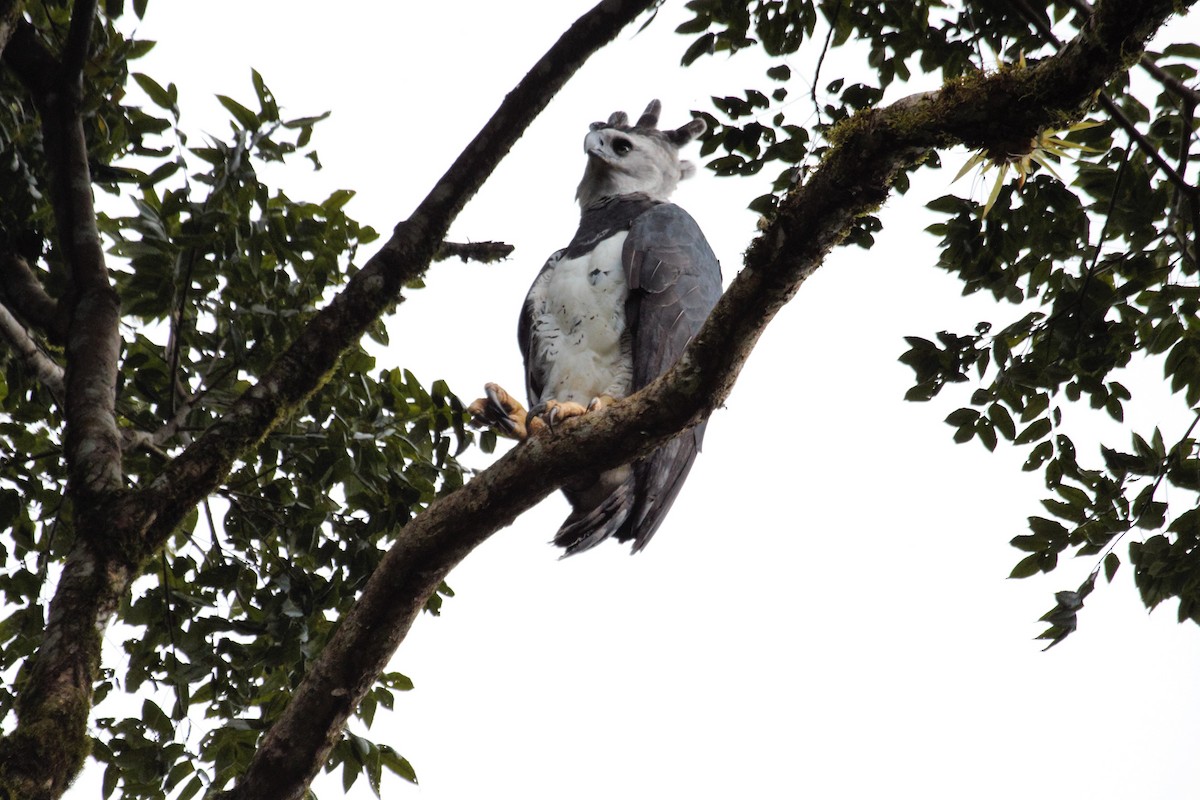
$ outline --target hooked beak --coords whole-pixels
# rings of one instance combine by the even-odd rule
[[[595,130],[587,134],[585,138],[584,146],[585,153],[588,157],[603,161],[607,161],[608,157],[605,149],[604,140],[601,134]]]

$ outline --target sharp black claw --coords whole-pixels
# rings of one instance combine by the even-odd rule
[[[503,409],[503,404],[500,402],[496,387],[489,385],[485,387],[485,394],[487,395],[489,402],[495,409]]]
[[[538,403],[528,410],[525,422],[527,430],[531,430],[532,421],[546,411],[546,403]]]

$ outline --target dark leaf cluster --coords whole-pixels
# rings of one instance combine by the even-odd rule
[[[989,4],[955,4],[934,0],[900,3],[863,2],[859,0],[762,0],[747,3],[731,0],[693,0],[686,5],[693,17],[679,26],[677,32],[693,37],[681,60],[686,65],[704,56],[755,48],[770,57],[766,87],[747,89],[743,97],[713,97],[716,114],[702,113],[709,125],[702,154],[723,153],[707,163],[718,175],[754,175],[773,162],[780,171],[773,184],[773,193],[754,199],[751,208],[769,217],[782,194],[795,186],[825,151],[824,134],[854,113],[877,105],[891,84],[910,80],[914,71],[939,74],[947,81],[981,68],[986,59],[1014,61],[1046,47],[1017,13]],[[859,49],[871,75],[840,75],[830,79],[821,74],[827,53],[842,47]],[[851,243],[869,248],[879,224],[870,216],[851,236]],[[1068,3],[1056,3],[1046,12],[1059,19],[1067,13]],[[816,59],[812,75],[800,74],[797,63]],[[906,190],[907,176],[898,178],[897,190]],[[925,166],[936,167],[939,161],[933,156]]]
[[[1025,553],[1011,574],[1022,577],[1054,569],[1062,552],[1102,559],[1110,577],[1121,558],[1113,548],[1134,528],[1157,534],[1129,545],[1134,577],[1148,606],[1178,597],[1180,618],[1199,619],[1200,578],[1193,562],[1199,518],[1192,467],[1199,455],[1186,416],[1200,405],[1200,292],[1197,265],[1200,180],[1195,168],[1198,46],[1178,40],[1144,56],[1138,82],[1126,74],[1114,82],[1093,113],[1094,126],[1062,133],[1072,148],[1049,153],[1040,142],[1012,142],[1012,163],[1036,154],[1056,170],[1035,167],[1000,186],[989,206],[950,193],[928,205],[941,219],[928,229],[941,240],[940,267],[961,280],[964,294],[986,291],[998,302],[1003,324],[981,322],[972,333],[941,332],[933,339],[912,335],[900,360],[915,371],[908,400],[928,401],[949,384],[975,385],[968,405],[947,416],[957,443],[977,439],[991,451],[1003,440],[1028,450],[1025,470],[1041,472],[1050,495],[1043,503],[1047,516],[1030,516],[1030,532],[1016,536],[1012,544]],[[1089,4],[1064,0],[1037,3],[863,2],[856,0],[693,0],[678,31],[691,39],[682,62],[754,48],[770,57],[763,83],[736,96],[714,97],[702,152],[717,175],[749,175],[777,162],[773,193],[755,199],[750,206],[766,217],[825,152],[832,127],[881,102],[885,90],[919,72],[955,82],[980,71],[1013,70],[1053,52],[1087,21]],[[1120,453],[1121,442],[1103,446],[1104,459],[1076,453],[1075,419],[1088,407],[1121,424],[1133,395],[1128,369],[1144,369],[1155,362],[1179,401],[1175,439],[1167,444],[1157,429],[1148,443],[1133,431],[1134,453]],[[852,74],[830,74],[826,56],[842,47],[856,49],[870,69]],[[860,220],[846,242],[870,247],[879,221],[868,215]],[[909,178],[902,173],[895,188],[905,191]]]
[[[927,400],[949,382],[971,379],[978,384],[968,406],[947,417],[961,443],[976,437],[991,450],[1000,437],[1029,451],[1024,469],[1040,472],[1051,495],[1042,501],[1049,517],[1030,516],[1030,532],[1014,537],[1012,545],[1027,553],[1011,572],[1015,578],[1053,570],[1062,552],[1099,559],[1110,579],[1121,561],[1117,545],[1125,539],[1136,582],[1148,607],[1177,598],[1179,618],[1200,621],[1200,574],[1193,554],[1198,533],[1195,420],[1200,398],[1200,362],[1195,322],[1200,305],[1196,254],[1200,196],[1187,154],[1196,147],[1195,99],[1162,83],[1151,105],[1144,104],[1124,80],[1110,89],[1125,117],[1099,112],[1099,125],[1071,133],[1079,158],[1056,167],[1063,179],[1042,169],[1026,180],[1004,185],[986,215],[980,203],[948,194],[928,206],[944,219],[929,227],[942,243],[938,265],[962,281],[964,294],[985,290],[1017,313],[1003,327],[981,322],[973,336],[942,334],[943,350],[917,339],[901,360],[914,368],[916,381],[908,399]],[[1158,370],[1178,401],[1174,410],[1159,409],[1162,422],[1148,438],[1130,431],[1131,453],[1119,442],[1088,446],[1094,456],[1078,456],[1074,433],[1092,410],[1123,424],[1127,406],[1139,400],[1127,385]],[[1144,57],[1151,72],[1193,82],[1200,50],[1191,45],[1173,45]]]
[[[113,689],[148,696],[136,717],[100,718],[94,731],[93,756],[105,765],[104,795],[190,798],[223,786],[245,769],[261,731],[271,722],[400,529],[435,498],[462,485],[466,471],[455,458],[473,442],[460,401],[441,380],[426,387],[407,369],[380,367],[366,348],[347,352],[300,413],[280,423],[229,475],[217,494],[187,518],[164,550],[149,562],[116,616],[128,665],[107,675],[97,699]],[[166,461],[228,412],[232,403],[294,339],[307,321],[357,270],[359,247],[377,240],[377,233],[348,215],[349,190],[315,202],[294,199],[261,179],[262,164],[301,158],[320,168],[310,137],[323,115],[287,119],[260,74],[252,73],[253,100],[219,97],[229,116],[229,134],[196,143],[182,127],[177,88],[126,66],[154,43],[122,37],[107,19],[96,27],[86,82],[88,158],[97,186],[113,196],[100,202],[99,226],[110,255],[125,322],[117,406],[126,446],[124,465],[133,486],[153,482]],[[12,532],[0,544],[0,669],[9,674],[26,663],[42,637],[47,581],[74,541],[63,460],[62,418],[52,393],[6,350],[0,351],[0,529]],[[63,269],[55,249],[40,128],[32,101],[8,70],[0,70],[0,150],[8,177],[0,180],[0,250],[25,257],[51,296],[61,290]],[[326,767],[342,767],[347,787],[363,774],[378,794],[383,770],[415,782],[412,766],[392,749],[347,732]],[[356,711],[365,726],[412,683],[394,672],[381,678]],[[32,3],[33,22],[46,32],[68,22],[69,6]],[[38,342],[52,361],[62,354],[49,331]],[[387,329],[377,320],[366,331],[371,340],[386,345]],[[0,719],[13,710],[14,694],[0,690]],[[444,583],[427,608],[434,614],[451,591]],[[52,51],[61,46],[49,32],[45,42]]]

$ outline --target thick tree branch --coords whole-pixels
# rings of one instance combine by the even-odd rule
[[[23,0],[0,0],[0,54],[1,56],[15,30],[23,12],[24,4]]]
[[[136,493],[122,492],[119,447],[113,404],[118,347],[116,296],[109,284],[92,209],[85,143],[75,96],[53,76],[74,75],[57,64],[29,24],[20,24],[4,57],[34,97],[42,118],[60,246],[70,271],[67,389],[69,485],[76,502],[77,545],[64,568],[42,644],[18,703],[18,729],[0,742],[0,783],[23,797],[53,797],[61,793],[82,762],[92,687],[98,665],[99,635],[139,565],[164,542],[184,515],[217,488],[235,459],[253,446],[320,385],[340,356],[360,338],[367,325],[400,298],[401,287],[425,271],[452,221],[549,101],[586,60],[655,0],[604,0],[569,29],[500,105],[499,109],[407,221],[399,225],[392,237],[231,410],[182,454],[148,487]],[[244,786],[275,796],[300,796],[328,751],[318,743],[311,770],[282,774],[252,769]]]
[[[652,5],[655,0],[605,0],[575,22],[516,87],[410,217],[397,226],[392,237],[349,282],[345,289],[318,313],[292,345],[263,376],[260,381],[240,397],[226,414],[174,460],[149,487],[126,498],[121,507],[122,525],[141,533],[144,555],[159,547],[185,514],[220,484],[234,459],[259,442],[278,421],[318,388],[343,352],[358,341],[367,325],[399,299],[402,287],[425,272],[453,220],[552,97],[595,51],[612,40],[623,27]]]
[[[83,72],[86,61],[97,8],[97,0],[76,0],[72,12],[67,38],[62,55],[62,75],[60,79],[63,85],[82,93]]]
[[[68,451],[72,457],[72,486],[94,488],[111,500],[93,519],[109,524],[109,536],[91,541],[98,552],[85,549],[67,563],[32,676],[21,697],[18,729],[0,743],[0,766],[5,784],[22,787],[30,796],[57,796],[78,768],[98,654],[98,636],[136,567],[168,537],[184,514],[217,488],[235,458],[253,446],[315,389],[367,326],[400,298],[401,287],[424,272],[454,218],[554,95],[595,51],[610,41],[655,0],[606,0],[579,19],[521,81],[416,211],[308,327],[254,388],[246,392],[226,415],[165,469],[149,487],[135,494],[120,492],[120,462],[111,389],[115,384],[117,303],[106,276],[94,224],[84,142],[75,103],[49,76],[62,74],[30,25],[20,24],[4,57],[35,98],[42,116],[48,158],[55,167],[52,196],[62,249],[71,268],[71,331],[68,343]],[[268,773],[265,786],[302,792],[312,775],[290,775],[291,785]],[[87,575],[72,573],[76,567],[98,578],[83,591],[75,590]],[[51,760],[23,757],[42,750],[62,756]],[[114,383],[82,381],[102,374],[114,376]],[[69,707],[71,714],[55,714],[50,702]],[[54,729],[54,741],[39,741],[42,731]],[[87,542],[86,518],[76,517]],[[100,332],[92,340],[81,337],[88,330]],[[90,466],[117,467],[88,473]]]
[[[119,348],[119,303],[108,274],[96,220],[82,113],[82,69],[96,7],[94,0],[76,3],[63,64],[53,58],[31,25],[21,20],[3,55],[33,98],[40,118],[58,249],[67,267],[69,289],[63,303],[67,313],[65,392],[65,452],[76,539],[56,588],[43,638],[17,702],[18,727],[0,742],[0,784],[17,798],[58,797],[67,787],[87,756],[86,726],[99,669],[100,636],[137,566],[127,557],[107,507],[123,489],[120,438],[114,412]]]
[[[231,412],[175,461],[147,492],[125,504],[130,513],[148,521],[147,547],[157,547],[184,513],[215,488],[234,457],[266,433],[282,410],[293,407],[319,384],[319,377],[332,367],[338,355],[359,338],[367,322],[378,317],[406,282],[424,272],[455,217],[546,104],[591,55],[614,38],[628,24],[653,4],[654,0],[604,0],[577,20],[535,65],[510,94],[408,220],[398,224],[392,237],[351,281],[345,290],[318,316],[272,370],[234,406]],[[300,798],[339,737],[341,726],[357,702],[343,691],[335,698],[337,722],[314,727],[305,722],[303,709],[289,709],[289,721],[274,726],[263,740],[249,769],[230,794],[240,798]]]
[[[45,353],[21,323],[9,310],[6,305],[0,302],[0,337],[7,341],[11,348],[24,363],[32,376],[45,386],[61,409],[64,405],[65,390],[64,385],[64,370]]]
[[[67,383],[67,423],[66,452],[70,478],[69,491],[80,497],[98,497],[122,487],[119,438],[115,414],[115,393],[119,347],[119,303],[110,281],[94,211],[86,141],[80,109],[79,75],[65,70],[50,54],[31,25],[22,21],[3,56],[33,97],[39,113],[46,156],[50,171],[50,200],[54,213],[57,243],[68,269],[69,289],[63,301],[69,319],[66,343]],[[86,42],[96,4],[83,2],[77,6],[68,43],[86,49]],[[86,20],[79,19],[80,8],[90,5],[91,13]]]
[[[883,203],[897,174],[919,162],[932,148],[964,143],[974,147],[997,147],[1007,141],[1032,139],[1037,131],[1080,116],[1095,91],[1126,65],[1173,10],[1173,3],[1113,0],[1099,4],[1094,20],[1061,53],[1030,69],[967,79],[938,92],[906,99],[886,109],[859,114],[834,133],[835,145],[809,183],[782,202],[779,214],[747,252],[745,265],[679,363],[643,391],[598,413],[567,421],[555,435],[535,438],[513,450],[460,490],[437,501],[408,524],[295,693],[288,707],[264,736],[249,771],[229,795],[238,798],[296,797],[324,759],[351,712],[383,669],[430,594],[468,552],[573,475],[613,466],[643,455],[681,429],[698,422],[724,401],[753,345],[773,316],[850,230],[858,217]]]
[[[1168,73],[1160,67],[1148,56],[1142,55],[1138,64],[1166,88],[1173,92],[1182,99],[1195,103],[1200,103],[1200,92],[1184,83]],[[1085,19],[1089,18],[1092,12],[1092,6],[1085,0],[1066,0],[1079,14],[1081,18]]]
[[[1170,182],[1186,195],[1190,197],[1197,195],[1197,187],[1190,185],[1183,174],[1172,167],[1153,144],[1138,129],[1136,125],[1116,104],[1105,90],[1098,93],[1098,101],[1101,106],[1113,119],[1139,146],[1142,150],[1164,173]],[[1019,12],[1039,33],[1045,40],[1056,48],[1061,49],[1062,44],[1052,31],[1044,17],[1036,12],[1025,0],[1012,0]],[[1139,64],[1154,74],[1163,74],[1152,61],[1143,55],[1139,60]],[[1091,9],[1087,4],[1081,1],[1073,4],[1085,19],[1090,19]]]
[[[230,794],[247,798],[298,797],[321,766],[345,721],[385,665],[436,585],[469,551],[574,474],[628,461],[707,415],[724,400],[753,344],[772,317],[861,216],[885,200],[894,177],[934,148],[960,142],[992,149],[1078,116],[1093,91],[1123,68],[1172,9],[1171,1],[1110,0],[1098,4],[1092,20],[1061,53],[1030,69],[966,79],[937,92],[858,116],[836,130],[834,147],[810,182],[785,200],[773,222],[747,253],[746,265],[679,364],[646,390],[595,415],[567,422],[557,434],[518,447],[466,487],[436,503],[408,525],[279,718],[264,736],[251,766]],[[368,324],[399,298],[400,286],[425,270],[453,218],[567,77],[653,0],[606,0],[572,27],[514,92],[407,222],[235,407],[144,490],[122,496],[89,519],[107,521],[111,536],[102,542],[84,522],[52,605],[45,641],[21,698],[18,730],[0,743],[0,765],[29,763],[17,792],[33,797],[59,795],[81,756],[98,648],[98,634],[139,562],[161,545],[183,515],[217,487],[235,457],[244,453],[311,392]],[[115,302],[105,311],[103,260],[89,263],[90,242],[71,227],[62,229],[63,249],[78,245],[81,258],[70,258],[75,291],[68,354],[73,359],[87,352],[72,348],[81,318],[93,324],[116,316]],[[39,767],[48,752],[66,760],[50,769]],[[64,145],[65,164],[76,164],[76,151]],[[4,784],[15,787],[14,772],[5,767]],[[83,143],[67,130],[63,145]],[[27,71],[32,92],[40,79]],[[69,195],[68,209],[82,209]]]
[[[0,295],[15,313],[44,333],[53,342],[60,343],[66,339],[66,320],[59,305],[47,292],[34,272],[23,258],[10,253],[0,253]]]

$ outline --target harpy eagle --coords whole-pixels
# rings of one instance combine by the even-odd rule
[[[681,179],[692,176],[695,166],[678,158],[679,148],[705,131],[705,122],[698,118],[675,130],[658,130],[659,102],[655,99],[632,127],[625,112],[614,112],[606,122],[593,122],[583,144],[588,162],[576,195],[581,208],[580,225],[568,246],[552,255],[535,279],[521,310],[517,336],[525,363],[529,413],[497,384],[486,384],[486,395],[469,406],[475,422],[519,441],[550,428],[558,421],[593,410],[641,389],[674,364],[707,317],[722,292],[719,262],[692,216],[667,200]],[[631,542],[634,553],[644,547],[664,519],[691,468],[702,441],[706,424],[700,423],[637,462],[567,483],[562,490],[574,508],[553,539],[568,555],[590,548],[610,537]]]

